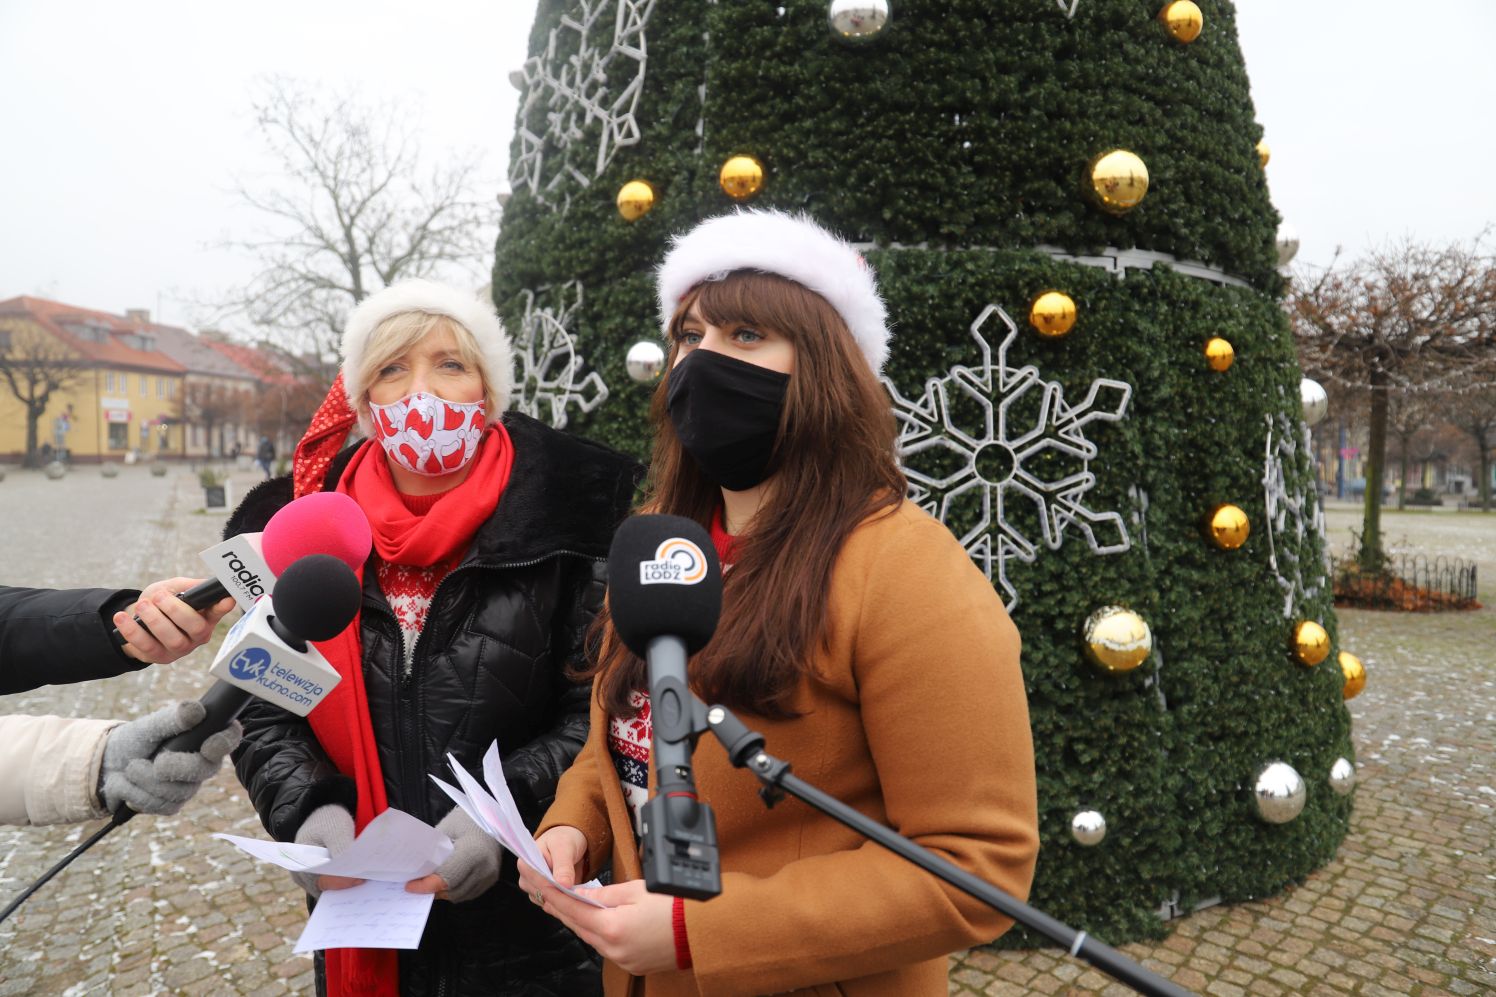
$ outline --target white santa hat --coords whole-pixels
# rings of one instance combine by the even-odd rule
[[[362,376],[363,360],[374,331],[386,320],[401,313],[416,312],[446,316],[464,327],[473,337],[478,349],[481,372],[495,410],[487,413],[489,420],[495,419],[507,406],[513,389],[513,352],[511,342],[491,303],[476,295],[425,279],[405,279],[371,295],[353,309],[347,320],[341,346],[344,384],[350,406],[359,413],[360,423],[368,434],[367,414],[358,407],[368,387]]]
[[[675,237],[656,278],[662,328],[668,336],[669,323],[683,297],[704,280],[720,279],[735,270],[753,270],[785,277],[820,295],[839,313],[875,374],[879,374],[888,355],[889,333],[886,310],[870,267],[855,249],[808,217],[770,210],[742,210],[706,220],[687,233]]]

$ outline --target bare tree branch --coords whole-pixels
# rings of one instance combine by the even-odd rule
[[[1291,279],[1287,307],[1305,372],[1328,383],[1366,391],[1369,429],[1365,514],[1361,555],[1364,570],[1379,570],[1382,560],[1380,513],[1392,395],[1468,390],[1496,382],[1496,265],[1485,232],[1466,244],[1432,247],[1406,241],[1342,266],[1338,258],[1320,272],[1302,267]]]
[[[345,313],[371,292],[406,277],[451,274],[478,280],[495,240],[497,213],[491,200],[478,195],[482,184],[476,153],[426,171],[408,112],[400,106],[368,106],[348,97],[311,89],[288,78],[269,78],[254,105],[255,119],[280,171],[272,180],[238,181],[234,193],[267,220],[265,234],[235,239],[228,246],[253,254],[260,264],[258,274],[224,306],[224,312],[241,314],[263,330],[265,338],[289,355],[310,354],[314,368],[335,357]]]

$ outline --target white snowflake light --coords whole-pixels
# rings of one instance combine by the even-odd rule
[[[1080,0],[1056,0],[1058,6],[1061,11],[1066,14],[1067,19],[1073,19]]]
[[[513,189],[524,187],[543,204],[569,203],[569,184],[586,187],[607,168],[618,148],[638,143],[641,134],[636,118],[647,62],[645,30],[656,0],[578,0],[579,11],[564,16],[550,33],[544,52],[526,61],[523,71],[523,100],[519,121],[520,150],[508,176]],[[614,24],[611,39],[606,48],[598,45],[594,30],[611,10]],[[582,146],[587,127],[595,121],[601,125],[596,152]],[[543,109],[544,126],[534,131],[529,125],[538,109]]]
[[[590,412],[608,398],[609,391],[600,374],[594,370],[581,377],[586,360],[577,350],[575,337],[570,328],[582,303],[583,292],[579,281],[561,286],[555,297],[563,303],[557,308],[536,307],[535,293],[524,290],[525,312],[514,346],[519,368],[512,408],[537,418],[547,420],[555,428],[564,428],[568,420],[568,408],[574,406],[584,412]]]
[[[1099,452],[1084,430],[1091,422],[1123,419],[1133,389],[1127,382],[1097,378],[1080,404],[1067,404],[1060,384],[1043,379],[1034,365],[1012,366],[1006,357],[1019,329],[1004,309],[990,304],[970,327],[981,358],[977,366],[955,366],[943,377],[930,379],[921,398],[910,402],[885,378],[900,428],[898,446],[910,488],[910,498],[949,526],[960,508],[979,502],[979,520],[958,537],[970,555],[1003,590],[1009,610],[1018,603],[1018,595],[1006,574],[1010,557],[1032,564],[1039,546],[1008,518],[1009,503],[1018,498],[1031,503],[1038,514],[1042,544],[1058,550],[1070,525],[1081,531],[1094,554],[1127,552],[1132,543],[1120,513],[1094,511],[1085,504],[1086,494],[1097,482],[1088,464]],[[1079,470],[1048,481],[1034,465],[1047,450],[1079,462]],[[982,329],[995,318],[1007,329],[995,355]],[[944,459],[950,473],[920,470],[921,454]],[[958,405],[980,414],[980,425],[968,425],[954,409]]]
[[[1284,618],[1293,620],[1299,616],[1299,607],[1307,600],[1319,594],[1322,571],[1316,569],[1311,556],[1315,548],[1323,549],[1324,515],[1312,479],[1312,469],[1305,466],[1312,452],[1309,426],[1300,423],[1299,441],[1295,439],[1294,421],[1284,414],[1268,415],[1263,479],[1270,567],[1284,595]],[[1288,482],[1291,467],[1300,481],[1309,481],[1308,485],[1290,490]]]

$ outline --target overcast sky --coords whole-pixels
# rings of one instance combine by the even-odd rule
[[[419,5],[370,0],[265,0],[251,7],[171,0],[144,2],[9,0],[0,4],[0,204],[0,299],[28,293],[107,311],[146,306],[162,321],[193,326],[203,317],[193,302],[213,299],[250,276],[253,261],[217,246],[235,236],[249,236],[262,224],[229,191],[236,176],[249,180],[267,168],[248,109],[257,78],[274,73],[414,103],[427,151],[479,150],[490,196],[502,186],[517,96],[507,74],[521,65],[536,0],[429,0]],[[1401,0],[1239,0],[1238,19],[1256,109],[1274,153],[1268,174],[1275,203],[1302,237],[1301,259],[1323,264],[1340,244],[1350,255],[1403,236],[1436,242],[1470,238],[1496,220],[1496,131],[1488,118],[1496,89],[1496,5],[1484,0],[1452,0],[1430,7]]]

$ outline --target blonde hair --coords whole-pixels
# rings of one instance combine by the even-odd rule
[[[417,311],[405,311],[382,320],[371,333],[356,374],[364,389],[356,404],[360,425],[366,435],[373,435],[368,406],[368,386],[377,383],[379,371],[393,359],[399,357],[429,335],[444,329],[451,332],[456,343],[458,358],[478,371],[483,383],[487,418],[494,421],[501,412],[495,385],[486,368],[476,338],[465,326],[446,315]]]

